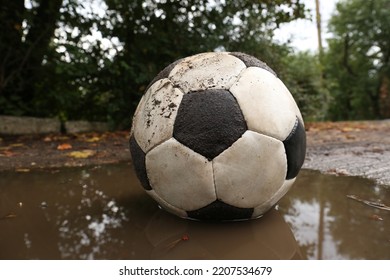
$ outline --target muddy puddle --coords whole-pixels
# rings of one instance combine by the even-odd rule
[[[258,220],[232,223],[207,223],[183,220],[166,213],[158,208],[153,200],[144,193],[128,164],[98,167],[78,168],[22,173],[0,172],[0,259],[390,259],[390,211],[373,208],[346,196],[352,195],[371,201],[381,200],[385,204],[390,205],[390,188],[376,185],[371,181],[354,177],[336,177],[305,170],[301,171],[298,180],[289,193],[279,203],[278,210],[274,209]]]

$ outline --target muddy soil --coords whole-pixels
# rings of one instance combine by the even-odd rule
[[[325,173],[332,173],[338,175],[355,175],[375,179],[380,184],[390,185],[390,120],[382,121],[334,122],[306,123],[307,137],[307,153],[304,168],[309,169],[319,170]],[[15,136],[0,136],[0,170],[14,170],[18,172],[26,172],[38,168],[58,168],[66,166],[76,166],[97,165],[131,161],[128,145],[128,131],[121,131],[117,132],[97,133],[89,133],[66,135],[55,134],[51,135]]]

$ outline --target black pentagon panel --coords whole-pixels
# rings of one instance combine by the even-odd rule
[[[264,62],[263,62],[256,58],[247,54],[239,52],[231,52],[229,54],[238,58],[243,61],[246,66],[249,67],[258,67],[264,69],[277,76],[275,72]]]
[[[133,135],[130,137],[129,144],[130,150],[132,158],[133,165],[137,176],[142,185],[145,190],[152,190],[147,175],[145,161],[145,154],[138,144],[136,140]]]
[[[160,72],[155,77],[148,85],[146,88],[145,92],[157,81],[161,79],[168,78],[169,75],[172,70],[176,65],[182,61],[182,59],[179,59],[174,62],[170,64],[166,67]]]
[[[233,144],[247,130],[247,126],[244,117],[238,104],[235,98],[229,91],[221,89],[209,89],[204,91],[190,92],[184,96],[178,110],[174,126],[173,137],[180,142],[193,150],[211,160]]]
[[[193,219],[209,221],[216,221],[239,220],[250,219],[253,213],[253,208],[241,208],[229,205],[221,201],[217,200],[216,201],[200,209],[192,211],[187,211],[188,217]]]
[[[286,179],[290,179],[295,178],[298,174],[304,162],[305,157],[306,153],[306,135],[304,126],[301,121],[297,117],[295,125],[293,129],[289,135],[283,142],[285,148],[287,159],[287,172]]]

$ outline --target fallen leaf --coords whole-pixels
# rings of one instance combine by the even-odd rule
[[[72,145],[68,143],[65,143],[61,144],[57,146],[57,150],[67,150],[72,149]]]
[[[30,169],[26,168],[19,168],[14,171],[19,172],[24,172],[22,173],[30,172]]]
[[[43,140],[45,142],[49,142],[53,141],[53,140],[50,136],[46,136]]]
[[[10,144],[9,147],[21,147],[26,146],[22,143],[13,143],[15,144]]]
[[[95,136],[90,138],[85,139],[85,142],[93,143],[94,142],[99,142],[102,138],[103,137],[99,137]]]
[[[77,158],[87,158],[92,156],[96,154],[96,152],[92,150],[83,150],[81,151],[76,151],[68,153],[69,158],[70,157]]]
[[[374,216],[373,214],[370,218],[373,220],[379,221],[383,221],[383,218],[379,216],[374,214]]]
[[[329,169],[326,171],[327,173],[339,176],[348,176],[349,174],[347,170],[345,169],[337,168],[339,169],[331,168],[333,169]]]
[[[0,220],[10,219],[18,217],[17,216],[17,215],[13,213],[10,213],[6,215],[5,216],[0,218]]]
[[[360,130],[359,128],[349,127],[343,127],[339,130],[341,130],[341,132],[347,132],[360,131]]]
[[[5,151],[2,151],[0,155],[2,155],[6,157],[12,157],[16,155],[17,154],[13,152],[8,150],[3,150]]]
[[[52,138],[52,139],[56,141],[62,141],[69,140],[70,137],[65,135],[57,135]]]
[[[181,238],[173,240],[173,241],[167,244],[166,244],[164,249],[168,251],[172,249],[177,246],[180,242],[184,241],[188,241],[189,240],[189,236],[186,234],[184,234]]]
[[[182,241],[188,241],[189,240],[189,236],[186,234],[185,233],[182,237]]]

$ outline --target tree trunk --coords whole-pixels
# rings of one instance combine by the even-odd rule
[[[1,13],[0,14],[0,96],[4,95],[4,90],[15,75],[21,60],[22,38],[23,32],[22,26],[24,18],[24,0],[15,0],[11,1],[5,0],[0,0]]]
[[[380,117],[383,118],[390,118],[390,91],[389,93],[390,87],[390,81],[389,77],[385,76],[381,79],[380,83],[379,96],[379,103]]]
[[[30,104],[34,96],[34,88],[36,83],[42,74],[42,63],[44,56],[48,51],[49,45],[54,33],[62,4],[62,0],[44,0],[36,1],[39,5],[34,13],[25,9],[24,4],[24,0],[14,0],[10,1],[0,0],[1,4],[0,23],[1,27],[0,56],[0,95],[10,102],[10,99],[17,99],[18,105],[22,104],[26,108],[31,108]],[[22,24],[28,24],[27,35],[23,33],[25,31]],[[28,13],[32,17],[27,17]]]
[[[323,53],[322,36],[322,32],[321,17],[320,8],[320,4],[319,0],[315,0],[316,6],[316,19],[317,31],[318,47],[320,59],[322,59]]]
[[[50,42],[57,27],[56,25],[59,15],[59,11],[62,4],[62,0],[41,0],[36,15],[33,19],[25,41],[25,61],[23,61],[23,70],[21,75],[25,83],[25,86],[21,92],[21,95],[24,102],[28,104],[32,99],[34,95],[34,90],[35,84],[38,80],[42,72],[40,71],[44,57],[48,50]]]

